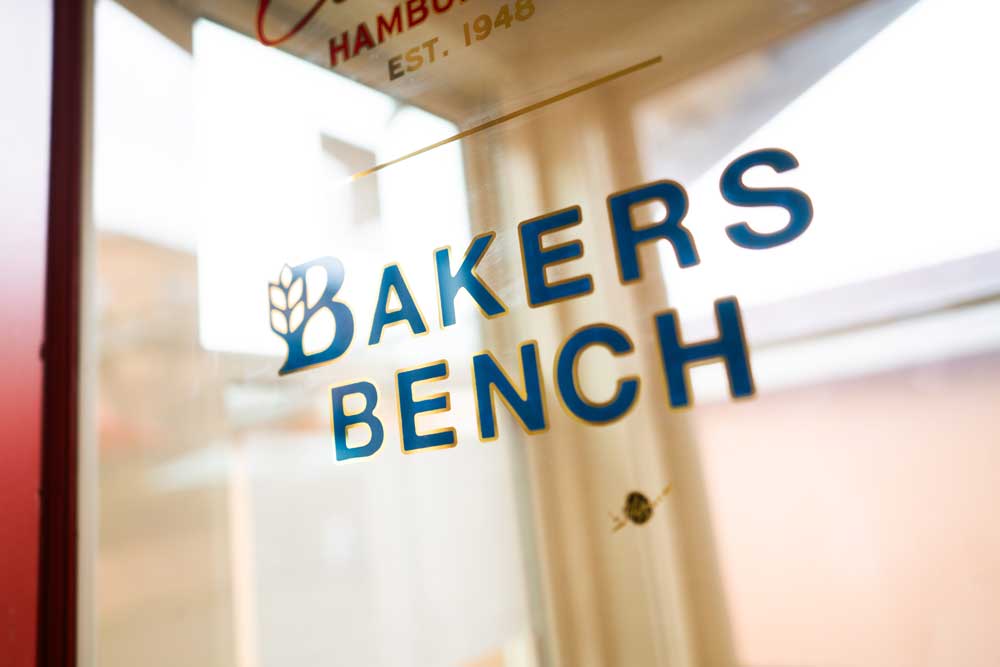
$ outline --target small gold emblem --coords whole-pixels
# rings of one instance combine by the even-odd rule
[[[668,484],[654,500],[650,501],[643,493],[636,491],[629,493],[626,497],[622,513],[618,515],[611,513],[612,531],[617,532],[631,522],[637,525],[643,525],[651,519],[655,508],[671,491],[672,485]]]

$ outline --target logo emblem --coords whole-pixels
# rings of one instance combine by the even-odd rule
[[[612,526],[612,532],[617,532],[627,526],[629,522],[639,526],[645,524],[652,518],[653,512],[657,505],[665,499],[672,489],[672,485],[668,484],[659,495],[651,501],[643,493],[636,491],[629,493],[625,500],[624,506],[620,515],[611,514]]]
[[[332,257],[325,257],[294,267],[286,266],[281,270],[278,281],[269,285],[271,329],[286,342],[287,348],[286,360],[278,375],[284,375],[308,369],[334,361],[345,353],[353,340],[354,322],[350,307],[333,299],[344,283],[345,271],[341,261]],[[308,322],[322,311],[330,311],[334,325],[329,345],[320,352],[307,354],[304,347],[304,337]],[[307,275],[313,268],[325,272],[325,279],[318,294],[310,294]]]

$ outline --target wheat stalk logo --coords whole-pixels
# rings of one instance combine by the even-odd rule
[[[284,340],[288,349],[287,359],[278,374],[284,375],[330,362],[344,354],[353,339],[354,323],[350,308],[333,299],[344,283],[344,266],[337,258],[326,257],[295,267],[285,265],[280,272],[278,281],[269,284],[270,324],[272,331]],[[307,355],[303,348],[303,336],[306,324],[314,315],[323,310],[329,311],[334,321],[334,333],[329,345],[324,351]],[[309,270],[317,267],[322,269],[327,276],[320,295],[315,295],[311,286],[307,294],[306,276]]]
[[[291,267],[285,265],[281,271],[278,283],[272,283],[269,290],[271,309],[271,327],[274,332],[284,338],[297,331],[305,321],[304,282],[304,277],[295,278]]]

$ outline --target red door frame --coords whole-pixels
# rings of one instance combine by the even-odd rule
[[[39,667],[74,667],[76,662],[77,586],[77,429],[81,247],[84,178],[85,96],[89,16],[88,0],[53,0],[53,41],[48,228],[43,359],[43,388],[38,600],[36,663]]]

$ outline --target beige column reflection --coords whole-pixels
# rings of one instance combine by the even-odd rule
[[[548,245],[578,237],[585,244],[585,258],[550,270],[550,280],[591,273],[595,283],[594,294],[538,309],[527,309],[523,293],[502,325],[500,339],[489,341],[494,349],[509,351],[532,337],[540,342],[551,429],[524,442],[549,645],[555,653],[545,662],[560,665],[735,665],[709,519],[698,452],[683,416],[669,411],[653,333],[653,314],[667,307],[667,295],[654,246],[642,250],[644,280],[627,288],[619,284],[606,205],[607,194],[642,183],[628,105],[613,85],[573,99],[573,124],[564,123],[565,113],[542,112],[518,129],[510,128],[500,137],[487,134],[467,142],[467,160],[474,178],[492,177],[497,182],[490,201],[478,201],[479,208],[494,207],[494,215],[473,215],[473,220],[501,220],[495,256],[503,258],[503,267],[484,267],[483,273],[504,285],[523,289],[516,227],[520,221],[573,205],[582,206],[583,224],[545,239]],[[611,378],[634,374],[642,378],[638,405],[626,418],[605,427],[585,425],[567,415],[557,399],[552,368],[555,351],[572,330],[596,322],[611,323],[627,332],[636,344],[636,352],[619,362],[603,352],[588,353],[580,369],[582,386],[608,392]],[[613,533],[608,511],[619,511],[627,493],[636,489],[655,497],[669,482],[674,488],[648,524]]]

